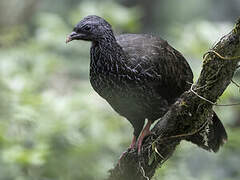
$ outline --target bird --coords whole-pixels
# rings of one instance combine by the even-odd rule
[[[93,88],[101,97],[105,99],[116,112],[127,119],[134,128],[132,141],[129,147],[131,149],[136,148],[139,155],[141,152],[142,144],[145,137],[151,134],[150,128],[152,123],[162,117],[168,111],[170,107],[180,96],[184,92],[188,90],[193,82],[193,73],[187,61],[180,52],[173,48],[168,42],[157,36],[146,34],[127,34],[115,35],[111,26],[104,18],[94,15],[90,15],[85,17],[74,27],[72,32],[66,37],[66,43],[75,40],[91,41],[90,56],[90,71],[89,75],[91,84]],[[219,147],[226,141],[227,135],[224,127],[215,113],[213,114],[212,123],[209,127],[209,131],[212,132],[209,139],[200,134],[193,136],[188,140],[207,150],[218,151]],[[145,120],[147,122],[144,128]]]

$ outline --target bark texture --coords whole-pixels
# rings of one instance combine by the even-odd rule
[[[228,34],[222,37],[218,43],[207,53],[203,61],[202,70],[199,78],[196,83],[192,86],[191,90],[184,92],[178,100],[173,104],[168,112],[157,123],[152,130],[153,135],[149,136],[144,142],[141,155],[139,157],[136,149],[126,152],[125,156],[121,159],[120,165],[117,165],[109,171],[110,173],[108,180],[132,180],[134,179],[141,180],[152,179],[156,169],[162,165],[173,153],[176,147],[180,142],[182,140],[188,140],[188,138],[201,130],[209,118],[210,120],[213,113],[212,108],[213,104],[199,97],[200,96],[205,98],[214,103],[216,103],[218,99],[222,94],[230,83],[238,64],[240,60],[239,56],[240,54],[240,17],[232,31]]]

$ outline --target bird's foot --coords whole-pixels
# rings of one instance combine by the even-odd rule
[[[129,147],[127,150],[123,152],[119,158],[118,163],[119,167],[121,163],[120,163],[123,158],[129,150],[131,150]]]
[[[122,153],[118,161],[118,166],[120,166],[120,162],[122,159],[126,154],[128,152],[133,149],[134,149],[134,148],[136,144],[136,136],[134,135],[130,146],[127,150]]]

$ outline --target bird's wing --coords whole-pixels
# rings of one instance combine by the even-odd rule
[[[160,88],[164,88],[166,85],[166,93],[171,96],[173,94],[180,94],[189,88],[189,84],[185,81],[192,83],[193,75],[190,67],[186,60],[182,55],[182,54],[168,44],[167,41],[155,36],[144,34],[125,34],[116,36],[117,41],[123,49],[128,58],[130,66],[136,70],[140,73],[144,73],[156,80],[150,83],[153,83]],[[168,92],[169,88],[172,88],[172,92]]]

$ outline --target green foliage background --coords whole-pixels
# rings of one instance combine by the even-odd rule
[[[106,102],[97,95],[91,87],[88,80],[89,58],[89,43],[75,41],[65,45],[65,38],[71,31],[74,25],[83,17],[90,14],[96,14],[105,18],[110,22],[117,33],[125,32],[140,33],[153,33],[166,39],[187,58],[194,72],[196,80],[201,69],[201,56],[223,35],[230,31],[240,10],[240,2],[236,0],[227,1],[207,0],[197,2],[190,0],[174,1],[154,0],[150,3],[145,1],[109,0],[102,1],[72,0],[54,0],[50,1],[24,0],[20,1],[16,0],[6,1],[0,1],[0,180],[97,180],[106,178],[109,170],[129,144],[132,136],[132,129],[129,123],[113,111]],[[154,179],[173,180],[177,179],[192,180],[238,180],[240,176],[239,164],[240,142],[240,117],[239,106],[233,107],[216,107],[215,109],[227,128],[229,139],[228,143],[216,154],[206,152],[189,143],[182,143],[174,155],[156,174]],[[220,100],[221,104],[239,102],[239,88],[231,84]],[[240,82],[239,70],[234,77],[235,81]]]

